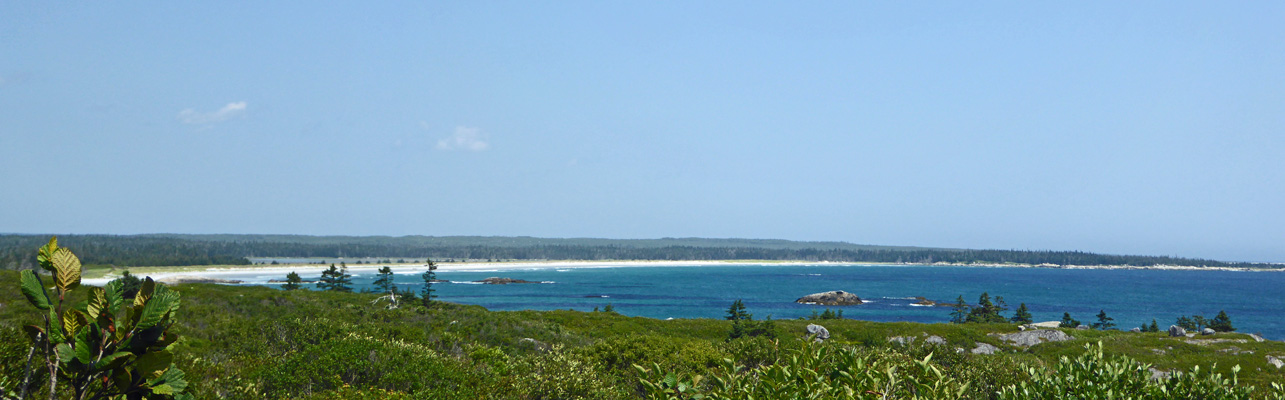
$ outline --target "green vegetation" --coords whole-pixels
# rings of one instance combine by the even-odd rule
[[[424,282],[424,285],[422,289],[421,297],[424,307],[430,307],[437,296],[434,292],[433,285],[436,280],[436,276],[435,272],[437,268],[436,264],[432,261],[428,259],[427,264],[428,268],[421,276]]]
[[[1020,303],[1019,308],[1015,311],[1014,316],[1009,321],[1018,324],[1029,324],[1033,322],[1033,317],[1030,313],[1025,303]]]
[[[292,271],[286,275],[286,283],[282,287],[283,290],[298,290],[302,288],[301,284],[302,280],[300,275],[293,271]]]
[[[48,289],[41,276],[30,269],[20,273],[20,291],[30,305],[39,311],[38,325],[26,325],[22,327],[31,346],[27,353],[21,384],[17,385],[14,398],[41,397],[41,390],[50,398],[99,399],[113,398],[180,399],[192,398],[185,390],[187,385],[183,372],[173,365],[171,349],[179,337],[168,329],[174,324],[174,314],[179,308],[179,294],[146,278],[132,302],[125,302],[121,281],[114,281],[103,287],[91,287],[86,294],[72,291],[80,287],[82,266],[78,258],[67,248],[60,248],[54,237],[37,252],[40,267],[50,273],[54,286]],[[77,294],[87,298],[78,302],[73,300]],[[47,380],[47,385],[38,383]]]
[[[351,275],[347,273],[346,264],[342,268],[338,268],[332,263],[327,270],[323,271],[316,285],[319,290],[327,291],[348,292],[352,292],[351,281]]]
[[[270,289],[265,287],[186,284],[168,288],[147,279],[133,301],[124,301],[119,280],[100,288],[77,290],[68,252],[51,243],[46,251],[50,274],[0,272],[0,397],[44,398],[52,385],[57,398],[109,397],[126,391],[150,398],[252,399],[271,398],[338,399],[616,399],[931,398],[936,399],[1105,398],[1285,399],[1285,371],[1268,364],[1266,356],[1285,356],[1285,343],[1251,341],[1248,335],[1227,333],[1208,339],[1103,330],[1066,330],[1075,339],[1018,348],[994,335],[1018,331],[1016,325],[1006,322],[954,324],[882,323],[845,319],[824,320],[831,339],[816,344],[806,335],[807,320],[756,320],[742,300],[731,303],[727,320],[661,320],[624,316],[614,312],[540,311],[497,312],[440,301],[392,308],[373,303],[382,293]],[[931,336],[942,338],[945,344],[898,344],[889,338]],[[966,351],[983,344],[997,348],[996,355],[976,355]],[[998,298],[984,309],[1000,310]],[[31,335],[30,325],[48,336]],[[55,283],[52,289],[45,288],[46,277]],[[1152,374],[1169,376],[1152,381]]]
[[[1104,310],[1100,310],[1100,312],[1097,316],[1098,322],[1092,324],[1092,329],[1104,330],[1111,329],[1115,327],[1114,319],[1108,316],[1107,315]]]

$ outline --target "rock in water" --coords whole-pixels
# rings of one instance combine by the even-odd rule
[[[973,354],[981,354],[990,355],[1000,350],[998,348],[992,345],[985,343],[978,343],[976,347],[970,351]]]
[[[1074,338],[1059,330],[1029,330],[1016,333],[1001,335],[999,339],[1010,342],[1017,346],[1027,347],[1042,343],[1047,341],[1052,342],[1064,341],[1073,339]]]
[[[862,300],[856,295],[842,291],[832,291],[812,294],[797,299],[796,303],[825,305],[830,306],[855,305],[862,304]]]
[[[482,280],[474,281],[485,284],[501,284],[524,283],[540,283],[540,282],[509,278],[494,277],[490,277]]]
[[[1201,335],[1206,335],[1206,336],[1215,334],[1214,330],[1210,328],[1203,328],[1205,329],[1201,330]]]
[[[815,341],[820,342],[829,339],[830,334],[826,328],[820,325],[812,324],[808,324],[806,328],[809,335],[815,335]]]
[[[1169,336],[1172,337],[1186,337],[1186,330],[1183,328],[1176,325],[1171,325],[1168,330]]]

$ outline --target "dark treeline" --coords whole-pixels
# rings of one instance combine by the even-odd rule
[[[638,247],[626,245],[578,244],[577,239],[562,239],[566,244],[496,245],[466,245],[457,240],[449,244],[400,242],[391,238],[384,243],[368,238],[355,243],[332,241],[299,242],[245,241],[228,240],[226,235],[218,240],[198,240],[152,235],[124,236],[100,235],[60,235],[60,244],[80,254],[85,264],[128,266],[171,266],[225,264],[249,264],[247,257],[318,258],[363,258],[374,257],[476,260],[777,260],[907,263],[1003,263],[1077,265],[1125,265],[1138,266],[1169,265],[1223,267],[1277,268],[1282,265],[1230,262],[1157,256],[1108,255],[1073,251],[972,250],[915,248],[811,248],[671,245],[660,247]],[[35,262],[35,249],[48,240],[48,235],[0,235],[0,269],[30,268]],[[559,239],[545,239],[546,243],[556,243]]]

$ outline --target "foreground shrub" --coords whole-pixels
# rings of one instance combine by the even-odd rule
[[[1239,366],[1233,367],[1231,376],[1225,379],[1222,374],[1201,371],[1198,366],[1187,372],[1175,372],[1166,378],[1152,379],[1153,374],[1148,364],[1140,363],[1127,357],[1107,357],[1104,353],[1103,346],[1100,341],[1096,346],[1086,345],[1086,352],[1077,358],[1062,357],[1054,368],[1030,368],[1026,371],[1029,376],[1024,382],[1006,387],[1000,393],[1000,399],[1140,399],[1168,400],[1173,399],[1206,399],[1213,400],[1250,399],[1254,387],[1239,386],[1237,376]],[[1284,399],[1280,385],[1273,384],[1273,393],[1266,393],[1267,398]]]
[[[746,368],[729,359],[725,360],[707,377],[663,371],[659,365],[653,364],[651,369],[635,366],[643,377],[641,383],[648,399],[854,399],[877,398],[922,399],[963,399],[969,385],[947,376],[931,362],[931,356],[917,360],[892,350],[850,348],[799,340],[774,364],[751,369]]]

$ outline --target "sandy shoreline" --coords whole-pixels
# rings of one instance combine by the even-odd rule
[[[462,263],[438,263],[438,272],[469,271],[491,271],[498,272],[518,270],[590,268],[664,267],[751,266],[767,265],[778,266],[938,266],[947,267],[1087,269],[1172,270],[1270,272],[1285,272],[1285,268],[1279,269],[1261,269],[1224,267],[1150,266],[1144,267],[1115,265],[1071,266],[1011,264],[952,264],[946,263],[924,264],[910,264],[855,262],[762,261],[723,260],[719,261],[586,261],[571,260],[563,261],[478,262]],[[158,280],[193,279],[225,279],[229,277],[251,275],[262,277],[273,276],[277,279],[283,279],[290,271],[306,275],[315,275],[328,268],[328,265],[306,264],[287,264],[283,265],[272,265],[193,267],[135,267],[132,273],[141,277],[148,276]],[[425,264],[410,263],[396,264],[348,264],[349,273],[371,273],[385,266],[391,267],[396,275],[421,273],[427,268]],[[101,285],[120,276],[116,273],[109,273],[101,278],[84,279],[84,283],[91,285]]]

